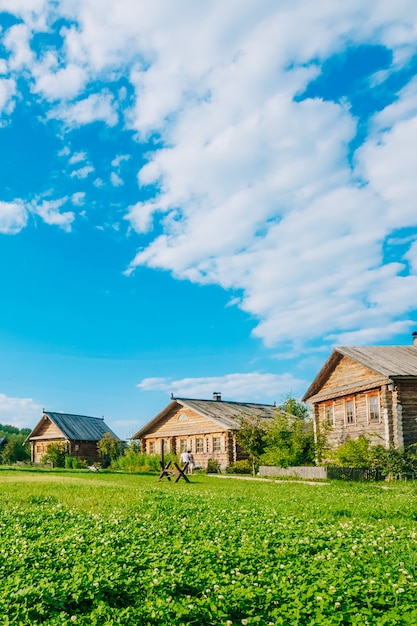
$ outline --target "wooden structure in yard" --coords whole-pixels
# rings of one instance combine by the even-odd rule
[[[161,451],[160,466],[161,470],[160,475],[158,480],[160,481],[167,477],[167,481],[171,481],[171,477],[175,477],[175,483],[177,483],[182,477],[186,483],[190,482],[187,475],[186,475],[188,468],[189,463],[187,461],[181,469],[177,462],[174,462],[174,468],[172,468],[172,461],[168,461],[168,463],[165,463],[164,448],[164,439],[161,442]]]
[[[68,455],[85,460],[90,464],[101,460],[97,448],[97,443],[106,432],[119,439],[105,423],[104,419],[100,418],[44,411],[41,419],[26,439],[31,443],[31,460],[35,463],[40,463],[48,448],[51,443],[59,443],[64,445]]]
[[[222,401],[220,393],[215,393],[212,400],[177,398],[172,397],[169,404],[149,422],[133,435],[132,439],[140,441],[142,451],[148,454],[160,454],[163,441],[165,448],[165,452],[173,452],[179,456],[183,451],[191,450],[197,468],[206,468],[209,458],[219,462],[220,468],[224,469],[235,461],[248,457],[237,444],[235,434],[239,427],[239,417],[243,416],[258,415],[265,419],[272,419],[276,413],[276,406],[270,405]]]
[[[355,439],[362,435],[367,436],[373,444],[393,445],[397,447],[408,446],[417,443],[417,333],[413,333],[413,346],[384,346],[336,347],[303,397],[304,401],[312,404],[315,429],[315,434],[326,432],[328,444],[332,447],[336,447],[349,439]]]

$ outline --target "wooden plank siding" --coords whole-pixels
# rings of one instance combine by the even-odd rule
[[[356,362],[351,358],[344,356],[341,359],[322,386],[319,392],[310,398],[310,402],[314,402],[336,397],[337,396],[343,397],[343,396],[368,389],[377,388],[387,382],[387,378],[383,377],[379,374]]]
[[[362,435],[366,435],[370,440],[372,444],[387,444],[389,432],[393,432],[393,416],[391,394],[387,394],[387,379],[382,379],[381,375],[356,362],[351,358],[343,356],[318,393],[312,398],[317,432],[323,432],[324,426],[328,421],[329,413],[327,407],[332,406],[333,421],[326,430],[327,441],[330,447],[337,447],[349,439],[355,439]],[[378,419],[371,419],[370,412],[370,404],[376,396],[378,397],[379,413]],[[390,418],[391,424],[388,430],[388,423]],[[348,413],[351,407],[353,415]]]

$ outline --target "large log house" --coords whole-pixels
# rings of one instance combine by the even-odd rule
[[[209,459],[218,461],[222,470],[234,462],[247,457],[236,442],[235,433],[239,428],[239,416],[258,415],[265,419],[272,419],[275,415],[277,410],[274,405],[222,401],[220,393],[213,393],[213,400],[178,398],[172,397],[171,402],[149,422],[133,435],[132,439],[140,440],[141,450],[149,454],[161,454],[161,441],[164,440],[164,450],[179,455],[184,451],[191,450],[197,467],[206,467]]]
[[[386,346],[336,347],[303,397],[304,401],[312,404],[316,435],[325,431],[329,447],[336,447],[349,439],[355,439],[362,435],[368,436],[372,444],[382,444],[387,448],[392,445],[398,447],[408,446],[417,443],[417,333],[413,333],[413,346]]]

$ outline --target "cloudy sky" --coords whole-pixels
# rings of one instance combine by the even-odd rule
[[[302,396],[334,345],[409,344],[417,323],[417,7],[415,0],[347,0],[228,0],[151,0],[0,0],[0,249],[1,271],[0,343],[0,422],[32,427],[45,409],[104,417],[120,436],[128,436],[165,406],[170,395],[209,398],[214,390],[231,400],[274,402],[289,393]]]

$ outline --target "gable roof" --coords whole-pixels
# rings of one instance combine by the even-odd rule
[[[308,399],[317,394],[324,384],[333,370],[344,356],[348,357],[380,375],[384,378],[391,379],[402,377],[417,376],[417,346],[363,346],[361,347],[336,347],[333,351],[304,395],[303,401],[308,401]]]
[[[70,441],[97,441],[101,439],[106,432],[108,432],[118,439],[117,435],[106,425],[103,418],[76,415],[54,412],[44,412],[42,418],[28,436],[27,440],[37,438],[36,433],[45,418],[49,418],[52,423],[58,428],[66,439]]]
[[[222,400],[210,400],[179,398],[172,398],[172,400],[164,409],[132,436],[132,439],[140,439],[172,410],[177,406],[181,406],[186,407],[207,418],[217,425],[226,430],[237,430],[239,426],[238,418],[242,416],[255,413],[266,419],[272,419],[276,414],[277,408],[273,405],[268,405],[253,403],[229,402]]]

